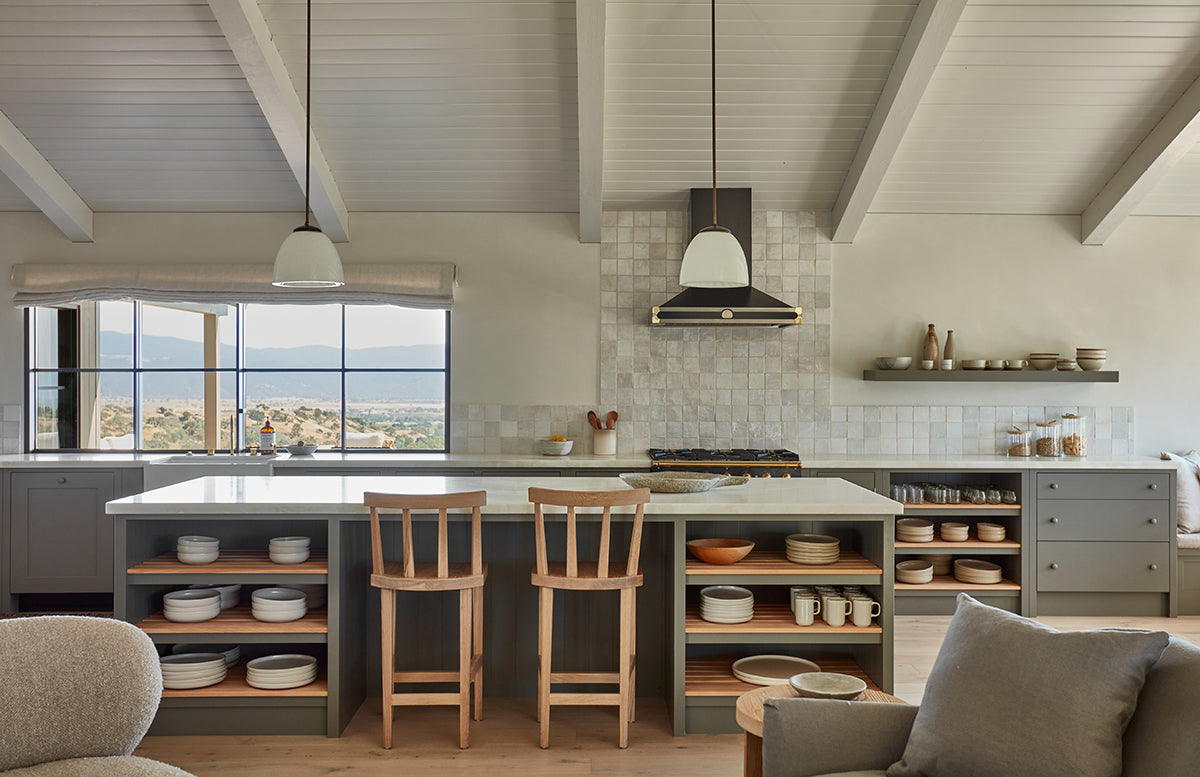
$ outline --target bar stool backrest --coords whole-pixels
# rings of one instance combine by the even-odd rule
[[[471,574],[477,575],[483,572],[481,541],[481,507],[487,503],[487,491],[481,491],[428,495],[389,494],[368,492],[364,494],[364,505],[370,509],[372,560],[373,573],[377,575],[385,574],[379,510],[402,510],[402,576],[409,578],[416,578],[416,562],[413,542],[412,511],[425,512],[438,511],[437,578],[449,577],[448,510],[471,508]]]
[[[597,578],[602,579],[609,577],[612,512],[613,507],[635,507],[632,530],[625,566],[617,576],[630,576],[638,574],[639,561],[645,504],[651,500],[649,488],[603,491],[573,491],[531,487],[529,491],[529,499],[534,505],[536,541],[537,573],[543,575],[548,573],[549,562],[547,549],[544,506],[566,507],[566,577],[579,577],[579,564],[577,508],[603,508],[599,529],[600,533],[597,563]]]

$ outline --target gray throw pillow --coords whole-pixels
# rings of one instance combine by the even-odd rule
[[[1062,633],[1038,623],[982,604],[965,594],[959,594],[957,609],[932,671],[902,759],[887,770],[887,777],[1120,777],[1122,769],[1122,737],[1132,715],[1148,669],[1159,659],[1170,639],[1167,633],[1114,629]]]

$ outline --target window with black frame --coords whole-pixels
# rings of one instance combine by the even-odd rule
[[[447,425],[449,312],[385,306],[321,305],[227,305],[114,301],[30,308],[28,361],[31,451],[82,450],[172,451],[245,449],[258,443],[259,431],[269,418],[279,445],[314,443],[324,449],[445,451]]]

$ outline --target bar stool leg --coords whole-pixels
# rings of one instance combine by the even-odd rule
[[[381,640],[383,747],[389,750],[392,746],[393,712],[393,695],[395,687],[394,677],[395,665],[394,659],[395,641],[395,592],[390,589],[380,589],[381,611]]]
[[[474,720],[479,721],[483,720],[483,668],[482,664],[483,646],[483,586],[472,589],[473,637],[473,661],[476,657],[480,662],[474,678]]]
[[[538,644],[539,658],[538,719],[540,723],[540,747],[544,749],[549,747],[550,689],[552,635],[553,631],[553,589],[547,587],[539,588],[539,631]]]
[[[631,660],[630,683],[629,714],[629,721],[634,723],[635,719],[637,663],[636,658],[636,636],[637,626],[636,589],[632,589],[630,596],[631,601],[630,610],[630,652]]]
[[[620,658],[619,675],[619,747],[623,749],[628,746],[628,731],[631,714],[631,694],[632,644],[632,618],[634,588],[621,589],[620,596],[619,653]]]
[[[469,729],[471,694],[472,632],[472,595],[470,589],[461,589],[459,596],[459,632],[460,640],[459,673],[459,723],[460,749],[466,749],[469,745]]]

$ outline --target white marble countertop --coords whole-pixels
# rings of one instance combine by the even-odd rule
[[[212,476],[195,479],[107,503],[108,514],[169,516],[271,514],[296,515],[366,514],[362,504],[363,492],[428,493],[487,490],[489,502],[482,512],[497,515],[532,515],[532,505],[527,501],[529,486],[575,490],[628,489],[619,478],[574,478],[525,476],[476,478],[426,476],[289,478]],[[648,516],[703,515],[892,515],[902,513],[903,505],[837,478],[754,479],[744,485],[723,487],[692,494],[654,494],[646,510]]]

